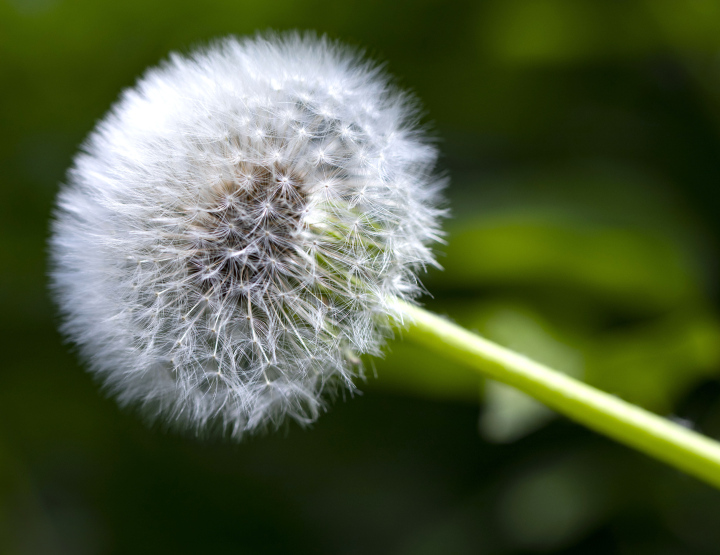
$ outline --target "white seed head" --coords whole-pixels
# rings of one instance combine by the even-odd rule
[[[141,406],[150,417],[201,432],[219,428],[235,436],[281,423],[287,415],[305,424],[318,416],[324,394],[343,384],[350,389],[359,369],[357,354],[376,353],[389,328],[389,297],[412,299],[420,292],[415,271],[435,261],[429,246],[439,235],[438,192],[443,183],[432,173],[437,153],[418,130],[413,103],[390,85],[378,68],[325,38],[289,34],[227,40],[187,57],[174,55],[125,92],[84,144],[60,193],[51,242],[53,288],[64,316],[63,333],[77,344],[90,367],[124,404]]]

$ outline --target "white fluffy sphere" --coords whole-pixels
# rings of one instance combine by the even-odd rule
[[[225,41],[186,57],[176,55],[144,75],[116,104],[86,141],[59,195],[51,242],[53,288],[64,316],[63,331],[78,347],[92,369],[123,404],[141,406],[150,417],[201,432],[219,428],[237,437],[291,417],[301,422],[313,421],[322,405],[322,394],[342,384],[350,388],[359,367],[358,354],[376,353],[388,330],[389,298],[413,299],[420,290],[414,271],[434,261],[429,245],[439,237],[437,195],[442,182],[432,173],[437,154],[419,132],[409,98],[395,90],[378,68],[326,39],[291,34]]]

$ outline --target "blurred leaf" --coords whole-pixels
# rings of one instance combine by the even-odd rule
[[[492,380],[487,380],[484,392],[484,404],[479,423],[480,433],[484,439],[497,443],[507,443],[515,441],[536,430],[550,421],[556,416],[554,412],[529,396],[511,387]]]
[[[619,304],[644,308],[661,309],[698,298],[700,285],[692,262],[676,243],[661,236],[637,230],[607,226],[589,225],[573,219],[551,218],[526,213],[497,215],[485,217],[472,226],[468,225],[451,233],[446,250],[444,284],[449,287],[478,289],[490,285],[511,285],[569,287],[584,290],[587,294]]]
[[[587,351],[587,381],[600,388],[658,412],[666,414],[671,411],[676,401],[703,378],[717,376],[720,365],[720,322],[716,316],[701,310],[697,311],[688,310],[679,312],[645,325],[628,330],[622,330],[597,338]]]
[[[504,345],[531,358],[582,380],[583,370],[583,362],[581,353],[569,346],[564,338],[537,314],[526,308],[512,303],[493,303],[483,306],[474,312],[472,327],[483,330],[483,334]],[[484,405],[479,424],[482,435],[489,440],[502,443],[516,440],[542,426],[554,417],[555,413],[530,397],[509,386],[488,379],[484,392]]]

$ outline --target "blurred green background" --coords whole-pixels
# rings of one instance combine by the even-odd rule
[[[450,174],[448,244],[439,250],[445,271],[427,275],[427,306],[499,342],[714,437],[720,437],[720,318],[717,283],[720,235],[720,3],[715,0],[636,0],[300,1],[0,0],[0,335],[3,345],[0,374],[0,553],[9,555],[189,553],[398,554],[720,554],[720,493],[553,414],[524,397],[400,341],[390,343],[387,358],[370,362],[362,396],[337,400],[310,430],[294,426],[238,445],[197,440],[146,428],[136,415],[122,411],[103,394],[56,332],[57,316],[46,292],[46,241],[53,198],[78,145],[122,90],[171,50],[186,51],[214,37],[272,29],[312,29],[363,48],[421,98],[442,152],[441,169]]]

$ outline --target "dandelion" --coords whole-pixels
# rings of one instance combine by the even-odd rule
[[[317,418],[325,396],[340,387],[353,390],[361,353],[377,354],[392,325],[409,326],[409,338],[533,396],[575,420],[720,487],[720,444],[485,340],[410,303],[421,291],[415,272],[435,262],[430,247],[440,237],[438,199],[443,183],[433,172],[437,153],[418,129],[413,100],[393,88],[376,66],[326,39],[290,34],[225,41],[189,57],[176,56],[147,74],[124,95],[86,141],[59,196],[51,240],[52,284],[64,317],[63,330],[121,404],[140,406],[150,418],[201,433],[218,429],[235,437],[279,424],[289,417],[306,424]]]
[[[352,391],[361,353],[378,354],[394,310],[388,298],[414,299],[420,290],[415,271],[434,262],[430,246],[439,236],[438,192],[443,182],[432,172],[437,153],[418,129],[416,105],[408,95],[394,89],[379,68],[326,38],[290,34],[239,40],[231,38],[186,57],[172,55],[169,61],[149,71],[124,95],[86,141],[59,196],[51,243],[53,286],[64,316],[63,333],[78,345],[89,366],[124,405],[139,405],[149,417],[203,432],[217,427],[236,436],[279,424],[288,416],[304,424],[317,418],[324,395],[344,386]]]

